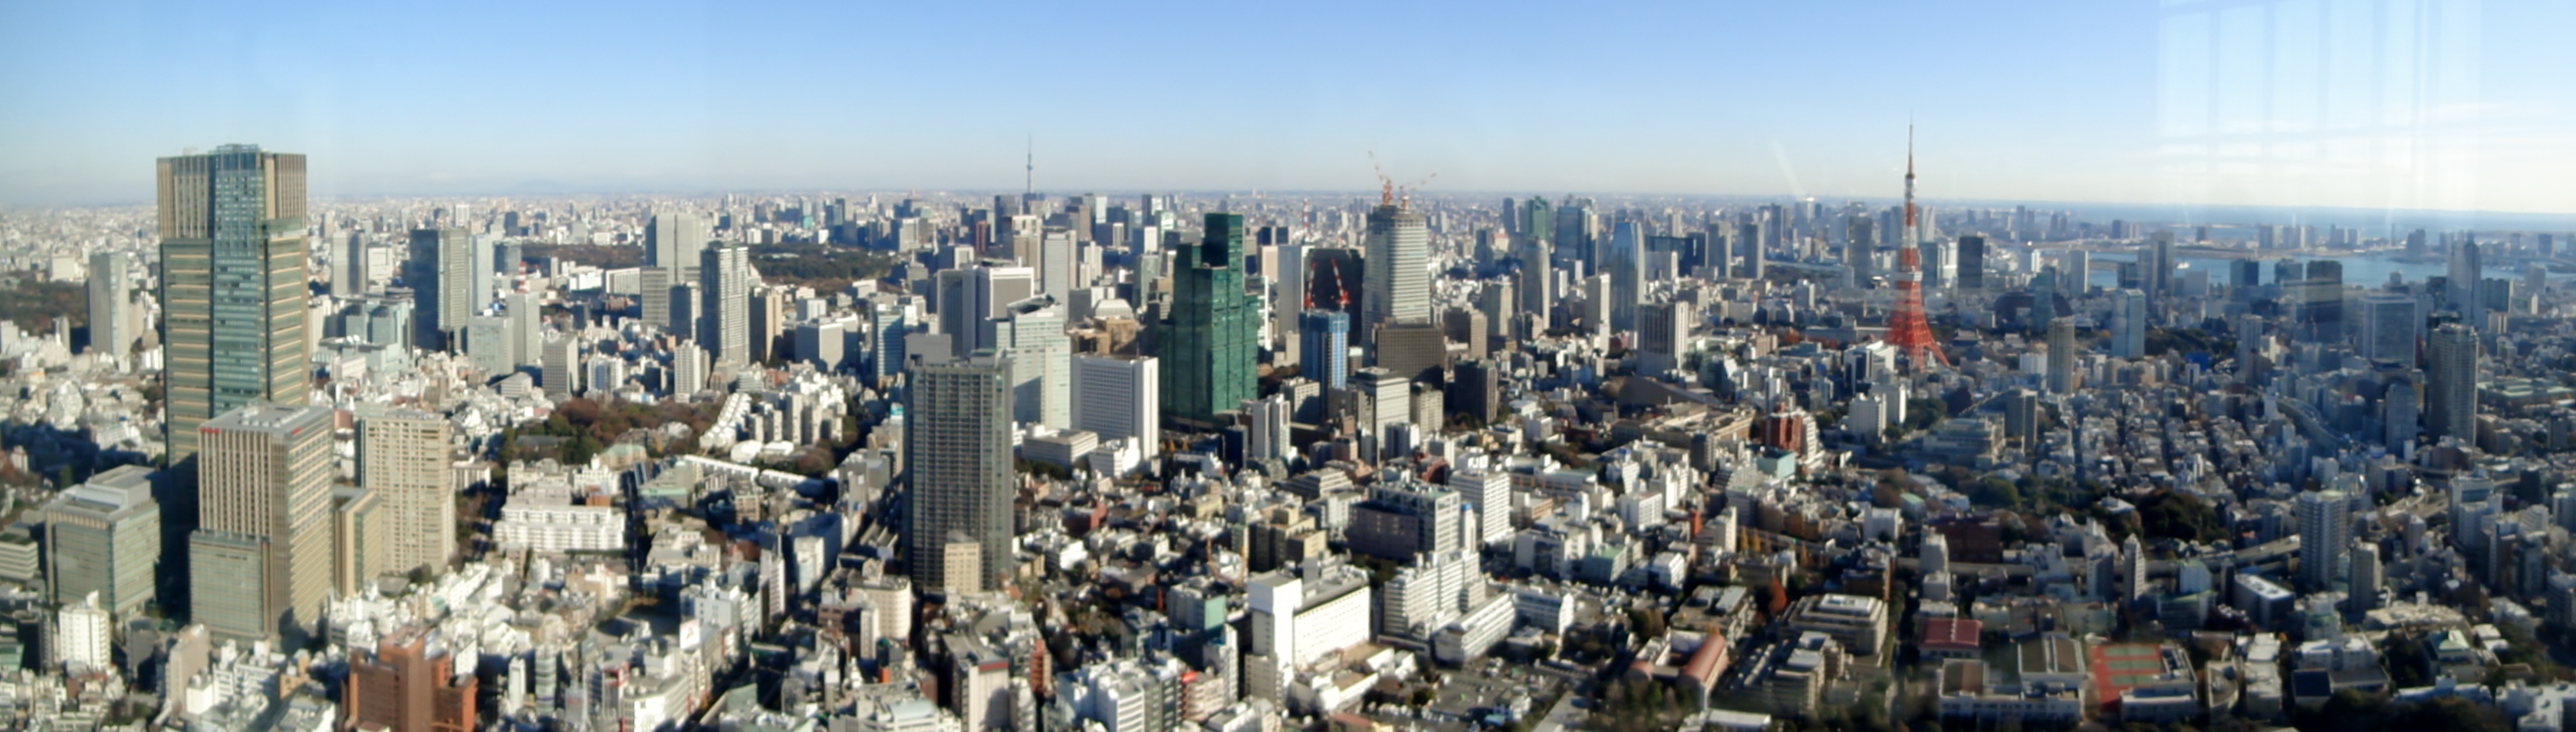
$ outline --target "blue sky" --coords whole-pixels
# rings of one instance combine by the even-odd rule
[[[1909,116],[1918,124],[1926,198],[2576,211],[2576,74],[2568,73],[2576,4],[2539,0],[2091,0],[2079,2],[1317,3],[415,3],[143,3],[110,1],[0,5],[0,203],[145,201],[152,157],[234,141],[311,154],[317,195],[1019,187],[1023,143],[1035,134],[1041,190],[1366,189],[1372,150],[1399,179],[1439,173],[1433,189],[1895,196]],[[2350,51],[2393,36],[2422,42]]]

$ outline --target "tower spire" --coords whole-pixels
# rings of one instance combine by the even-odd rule
[[[1033,185],[1033,173],[1034,169],[1033,158],[1033,133],[1029,133],[1027,140],[1024,186],[1024,194],[1034,192]]]
[[[1904,223],[1906,240],[1911,243],[1917,229],[1917,219],[1915,199],[1914,129],[1913,123],[1909,119],[1908,136],[1907,169],[1904,178]]]

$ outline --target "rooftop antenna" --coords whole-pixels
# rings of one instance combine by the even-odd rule
[[[1027,148],[1025,168],[1024,194],[1033,193],[1033,173],[1034,169],[1033,160],[1033,133],[1029,133],[1027,141]]]

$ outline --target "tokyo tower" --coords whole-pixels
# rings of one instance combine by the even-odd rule
[[[1908,166],[1905,176],[1902,241],[1906,244],[1899,251],[1899,264],[1896,283],[1897,303],[1887,322],[1886,341],[1907,355],[1918,369],[1936,362],[1944,366],[1950,365],[1936,343],[1928,323],[1921,288],[1920,257],[1916,243],[1918,228],[1914,195],[1913,132],[1909,124]]]

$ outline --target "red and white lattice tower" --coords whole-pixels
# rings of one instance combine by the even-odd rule
[[[1933,363],[1949,366],[1949,362],[1938,346],[1928,324],[1921,287],[1920,256],[1917,244],[1917,211],[1914,201],[1915,176],[1912,148],[1912,131],[1909,125],[1909,150],[1904,192],[1902,246],[1899,250],[1899,264],[1896,283],[1897,303],[1888,320],[1886,341],[1907,355],[1918,369]]]

